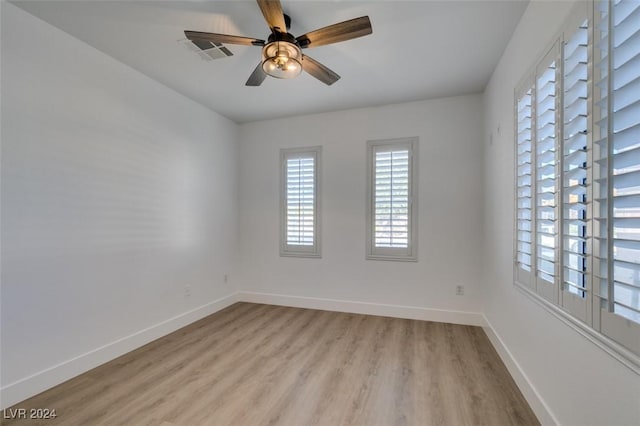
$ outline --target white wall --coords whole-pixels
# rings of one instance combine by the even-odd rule
[[[240,220],[241,262],[240,289],[251,292],[415,307],[449,311],[480,312],[481,285],[479,280],[482,214],[482,101],[480,95],[476,95],[296,117],[240,125]],[[419,261],[415,263],[365,260],[366,140],[419,136]],[[322,200],[322,259],[279,257],[279,148],[323,146],[321,194]],[[340,306],[344,309],[353,309],[355,305],[333,304],[313,304],[313,300],[286,298],[288,304],[299,302],[325,308]],[[455,296],[456,284],[465,285],[465,296]],[[456,321],[456,317],[427,315],[425,317]],[[273,303],[279,299],[260,298]]]
[[[236,254],[237,172],[237,125],[195,103],[6,2],[2,2],[2,343],[2,406],[6,406],[196,319],[219,307],[214,301],[234,293],[231,283],[223,283],[223,273],[231,271]],[[184,286],[190,286],[191,296],[185,296]]]
[[[640,420],[640,377],[625,367],[525,296],[513,286],[512,253],[513,242],[514,152],[513,98],[515,86],[542,54],[560,28],[572,6],[571,2],[531,1],[486,90],[484,99],[486,138],[485,163],[485,248],[486,280],[485,313],[494,330],[501,338],[536,390],[541,396],[552,416],[560,423],[566,425],[637,425]],[[493,135],[493,144],[489,143],[489,134]]]

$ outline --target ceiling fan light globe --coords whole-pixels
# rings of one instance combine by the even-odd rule
[[[290,61],[286,66],[287,72],[296,72],[298,75],[301,71],[301,65],[296,61]]]
[[[265,73],[276,78],[287,79],[296,77],[301,73],[302,69],[301,61],[302,59],[302,53],[300,49],[296,44],[285,41],[274,41],[264,46],[262,52],[263,61],[262,68]]]

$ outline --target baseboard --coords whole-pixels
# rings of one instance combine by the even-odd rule
[[[480,313],[457,311],[435,309],[419,307],[373,303],[312,297],[295,296],[245,291],[239,291],[237,295],[238,301],[323,310],[401,318],[467,325],[486,327],[485,316]]]
[[[484,328],[486,334],[522,393],[542,425],[558,425],[559,423],[550,410],[540,395],[530,381],[497,332],[495,330],[487,318],[485,316],[484,320],[486,324]]]
[[[127,353],[168,334],[237,302],[237,293],[233,293],[144,329],[49,368],[10,384],[0,389],[0,409],[4,409],[33,396],[113,359]]]

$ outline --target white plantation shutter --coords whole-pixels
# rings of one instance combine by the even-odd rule
[[[551,301],[557,302],[557,282],[556,278],[558,273],[556,250],[558,243],[557,233],[558,229],[558,191],[557,167],[558,163],[557,134],[557,47],[553,47],[538,70],[536,77],[535,106],[535,153],[536,201],[535,205],[536,219],[536,252],[535,256],[536,290],[540,295]]]
[[[594,265],[597,302],[594,307],[594,327],[635,352],[640,354],[640,2],[634,1],[597,2],[595,15],[597,19],[595,64],[596,92],[595,123],[596,131],[594,167],[595,206],[594,211],[596,242]]]
[[[563,41],[562,103],[563,107],[562,170],[562,241],[563,253],[561,305],[575,316],[586,322],[589,316],[588,305],[590,287],[588,277],[589,272],[588,261],[589,229],[588,172],[589,155],[588,144],[588,82],[589,78],[588,67],[588,21],[586,20]]]
[[[416,139],[402,139],[400,140],[368,142],[368,149],[369,164],[368,169],[369,178],[368,215],[368,232],[369,238],[367,254],[369,258],[378,258],[408,260],[415,260],[415,225],[414,220],[416,184],[414,180],[416,163],[414,157]]]
[[[375,151],[374,180],[374,221],[375,225],[374,242],[374,247],[386,247],[407,248],[409,244],[409,161],[410,153],[408,148],[382,148]]]
[[[532,152],[533,148],[532,137],[532,111],[533,89],[532,84],[526,84],[522,94],[517,97],[516,106],[516,142],[517,146],[516,153],[516,171],[517,175],[516,188],[516,280],[522,284],[533,286],[532,258],[534,245],[533,236],[533,200],[533,179]]]
[[[281,255],[306,256],[319,256],[318,213],[318,171],[320,152],[320,148],[303,148],[281,150],[282,185],[281,228]]]
[[[306,156],[302,155],[295,158],[288,158],[286,162],[287,181],[286,190],[286,206],[287,236],[286,241],[287,245],[293,245],[312,246],[314,243],[314,224],[315,220],[314,216],[315,204],[315,185],[314,178],[315,160],[313,156]]]

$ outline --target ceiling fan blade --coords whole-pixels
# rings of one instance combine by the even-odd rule
[[[325,45],[348,40],[364,36],[372,33],[372,27],[368,16],[361,17],[328,26],[302,35],[296,38],[301,48],[314,47]]]
[[[303,70],[310,74],[314,77],[326,84],[331,85],[340,79],[340,76],[333,71],[314,59],[306,55],[303,55],[302,66]]]
[[[273,31],[277,31],[281,33],[286,33],[287,29],[285,21],[284,14],[282,10],[281,4],[279,0],[256,0],[269,27]]]
[[[247,81],[245,85],[248,86],[260,86],[265,79],[266,78],[266,74],[262,69],[262,62],[260,62],[254,70]]]
[[[202,40],[217,43],[223,43],[241,45],[245,45],[264,46],[265,42],[264,40],[238,36],[194,31],[185,31],[185,35],[190,41]]]

